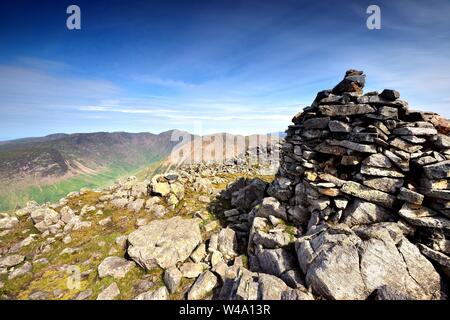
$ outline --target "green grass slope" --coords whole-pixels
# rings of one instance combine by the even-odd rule
[[[21,187],[19,186],[0,186],[0,211],[8,211],[22,206],[28,201],[33,200],[39,203],[52,202],[56,202],[70,192],[74,191],[78,191],[82,188],[87,188],[92,189],[105,187],[111,185],[118,179],[133,175],[142,175],[141,172],[146,172],[146,176],[151,171],[152,165],[158,163],[163,157],[156,155],[148,160],[149,162],[140,166],[112,165],[101,173],[92,175],[83,174],[64,180],[55,183],[44,185],[34,185]]]
[[[57,201],[71,191],[77,191],[82,188],[98,188],[112,184],[115,180],[122,177],[136,174],[167,157],[174,146],[177,142],[171,140],[172,132],[168,131],[157,135],[149,133],[99,133],[64,135],[56,135],[40,138],[22,139],[0,144],[0,210],[5,211],[21,207],[28,201],[34,200],[40,203]]]

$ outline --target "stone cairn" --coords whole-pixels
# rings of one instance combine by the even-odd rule
[[[293,222],[299,229],[295,242],[295,251],[306,285],[315,295],[330,299],[435,299],[444,297],[450,273],[450,149],[449,124],[444,118],[434,113],[409,110],[407,101],[400,100],[399,91],[386,89],[381,92],[370,92],[363,95],[365,76],[362,71],[349,70],[342,81],[332,89],[319,92],[313,103],[293,118],[293,125],[289,126],[282,150],[280,169],[267,193],[275,198],[287,213],[286,220]],[[259,271],[266,273],[264,259],[259,259]],[[264,249],[264,244],[255,249],[256,258]],[[279,262],[285,254],[278,254]]]

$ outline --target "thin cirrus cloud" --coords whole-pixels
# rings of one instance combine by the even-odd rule
[[[149,84],[161,86],[165,87],[182,88],[192,88],[197,87],[197,85],[193,83],[185,82],[187,81],[178,80],[167,78],[163,78],[155,76],[151,76],[141,75],[132,77],[134,80]]]
[[[275,108],[271,106],[264,108],[249,107],[248,105],[229,104],[215,104],[211,102],[203,101],[185,101],[185,104],[179,105],[179,102],[165,99],[163,102],[157,99],[138,100],[137,105],[148,105],[144,108],[139,108],[122,105],[116,102],[112,105],[84,106],[77,109],[84,112],[130,114],[135,114],[150,115],[156,118],[162,118],[177,121],[232,121],[236,120],[255,121],[261,120],[280,121],[288,121],[293,110],[300,107],[298,105]],[[154,103],[163,108],[153,108],[149,106]],[[276,109],[279,113],[272,113]],[[164,108],[164,104],[167,104]]]

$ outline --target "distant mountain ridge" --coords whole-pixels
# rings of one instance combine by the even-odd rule
[[[38,138],[28,138],[10,141],[0,145],[0,176],[2,181],[14,181],[34,179],[49,179],[63,176],[89,172],[94,173],[111,164],[135,166],[141,164],[147,163],[149,159],[160,158],[166,156],[177,142],[171,142],[172,130],[157,135],[150,133],[133,133],[119,132],[109,133],[105,132],[72,134],[59,134]]]
[[[41,137],[28,137],[15,139],[9,140],[0,141],[0,145],[10,144],[21,143],[33,142],[44,141],[49,141],[58,139],[69,136],[71,134],[61,133],[54,133],[56,134],[51,134]]]
[[[110,182],[119,177],[148,166],[165,158],[179,141],[170,141],[175,129],[157,134],[147,133],[105,132],[70,134],[55,134],[38,138],[27,138],[3,142],[0,146],[0,209],[5,210],[21,205],[27,200],[50,201],[54,200],[70,191],[85,187],[94,187]]]
[[[104,132],[67,134],[61,133],[53,134],[43,137],[25,138],[7,141],[0,143],[0,210],[7,210],[22,206],[27,200],[35,200],[39,202],[55,201],[71,191],[76,191],[84,187],[94,188],[109,184],[120,177],[133,174],[151,166],[167,166],[170,161],[171,152],[184,143],[199,138],[205,139],[201,145],[206,148],[199,151],[197,144],[187,148],[183,147],[185,154],[200,152],[202,159],[208,160],[215,155],[210,152],[211,146],[217,145],[221,149],[220,138],[225,137],[230,141],[241,141],[223,146],[224,153],[239,154],[245,151],[251,140],[253,144],[263,144],[267,135],[258,135],[246,136],[221,133],[200,137],[181,130],[170,130],[157,134],[150,133]]]

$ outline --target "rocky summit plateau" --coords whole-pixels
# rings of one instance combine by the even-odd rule
[[[103,189],[84,189],[69,194],[56,203],[39,204],[30,201],[24,208],[0,214],[0,299],[87,299],[108,300],[121,299],[154,300],[176,299],[273,300],[448,300],[450,268],[450,123],[436,113],[409,110],[407,101],[400,99],[400,93],[392,89],[363,93],[366,77],[362,71],[348,70],[342,81],[333,88],[319,92],[312,104],[294,116],[283,141],[253,148],[232,159],[184,164],[173,170],[139,180],[132,176]]]

